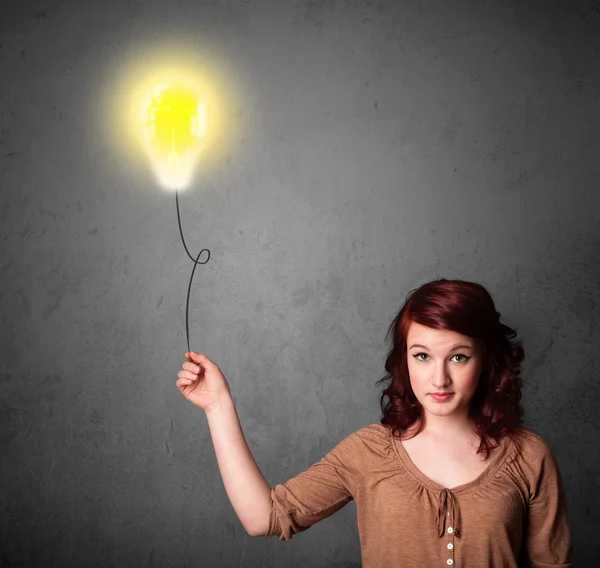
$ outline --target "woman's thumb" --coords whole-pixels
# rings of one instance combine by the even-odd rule
[[[199,363],[207,367],[211,367],[215,366],[214,362],[211,361],[206,355],[192,351],[188,352],[188,353],[193,361],[197,363]]]

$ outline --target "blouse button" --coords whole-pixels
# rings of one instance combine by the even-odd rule
[[[452,527],[448,527],[447,531],[449,531],[447,532],[451,534],[453,533],[453,529]]]
[[[453,545],[452,543],[448,543],[447,546],[448,549],[451,550],[453,549]]]
[[[448,561],[446,561],[448,565],[452,565],[453,564],[453,560],[450,558],[448,559],[446,560]]]

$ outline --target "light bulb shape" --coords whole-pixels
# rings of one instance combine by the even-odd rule
[[[173,189],[181,189],[188,185],[193,176],[195,167],[201,152],[206,132],[206,104],[196,89],[182,83],[156,85],[144,97],[141,107],[141,120],[143,140],[153,168],[159,182],[165,187]]]

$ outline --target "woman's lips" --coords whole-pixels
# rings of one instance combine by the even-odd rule
[[[438,393],[430,393],[429,395],[434,401],[439,402],[444,402],[449,400],[453,397],[454,393],[436,394]]]

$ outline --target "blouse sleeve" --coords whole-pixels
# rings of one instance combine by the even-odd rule
[[[537,481],[532,485],[528,506],[528,517],[526,531],[526,553],[530,568],[548,568],[553,567],[568,568],[572,567],[572,546],[566,504],[566,500],[561,476],[555,459],[547,444],[543,442],[543,454],[539,457]]]
[[[271,508],[268,532],[264,536],[277,536],[279,540],[291,540],[292,536],[306,530],[315,523],[332,515],[352,500],[358,481],[360,467],[357,449],[359,433],[355,432],[343,440],[319,461],[286,482],[275,486],[271,490]]]

